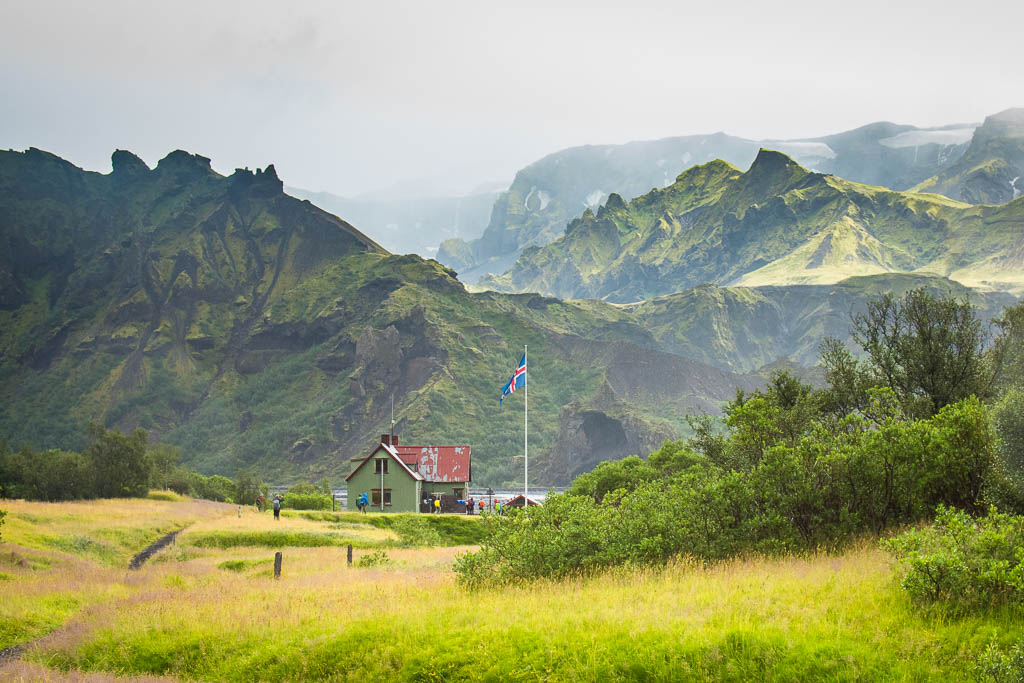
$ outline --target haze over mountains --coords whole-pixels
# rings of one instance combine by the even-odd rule
[[[613,145],[587,146],[558,151],[519,171],[511,187],[495,204],[488,227],[478,240],[448,240],[441,247],[437,258],[460,272],[460,278],[471,284],[488,273],[499,274],[511,267],[523,247],[545,245],[562,235],[568,222],[587,209],[595,210],[614,192],[628,201],[654,188],[666,187],[686,168],[718,158],[746,170],[762,146],[783,152],[813,171],[838,175],[849,180],[901,190],[908,189],[945,170],[951,169],[971,144],[977,124],[952,124],[934,129],[880,122],[833,135],[792,140],[750,140],[719,133]],[[1020,116],[1020,110],[1010,110],[998,116],[1013,119]],[[991,123],[984,131],[1002,139],[1006,131],[993,131]]]
[[[451,201],[400,200],[373,214],[388,199],[338,204],[342,219],[286,193],[274,167],[219,176],[204,157],[177,150],[151,169],[130,152],[115,151],[110,175],[87,172],[40,149],[0,153],[0,433],[12,442],[78,449],[90,419],[127,429],[142,425],[160,439],[180,446],[189,465],[229,475],[246,466],[278,481],[338,475],[389,422],[391,395],[406,438],[473,443],[477,483],[496,485],[519,478],[522,416],[517,405],[497,407],[497,392],[527,342],[531,352],[531,471],[542,484],[561,484],[600,461],[648,451],[687,432],[686,413],[716,412],[737,388],[756,388],[773,367],[811,368],[824,336],[847,337],[849,316],[874,295],[920,287],[970,298],[987,320],[1024,293],[1024,198],[996,205],[975,205],[916,190],[937,182],[966,198],[996,197],[1005,173],[1015,172],[1019,109],[986,119],[984,126],[924,130],[879,124],[836,136],[775,144],[776,151],[723,135],[564,150],[520,171],[511,189],[496,200],[488,233],[515,251],[529,233],[548,242],[525,249],[512,269],[480,284],[511,293],[469,292],[451,269],[414,255],[394,256],[355,221],[398,211],[444,230]],[[827,174],[838,169],[916,191],[900,192]],[[751,165],[746,172],[727,161],[693,157],[711,146]],[[669,147],[686,169],[675,178],[661,160]],[[560,238],[551,231],[555,214],[574,218]],[[789,155],[813,161],[814,172]]]

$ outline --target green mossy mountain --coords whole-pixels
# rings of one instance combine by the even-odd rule
[[[176,151],[151,169],[129,152],[115,152],[111,174],[88,173],[53,155],[34,150],[0,153],[0,433],[13,444],[80,449],[89,420],[124,429],[143,427],[159,440],[179,446],[187,463],[205,472],[233,474],[245,466],[276,482],[341,476],[389,424],[392,394],[400,433],[406,441],[472,443],[475,482],[498,485],[521,472],[522,404],[516,399],[499,408],[498,392],[528,342],[531,362],[531,452],[540,458],[553,452],[560,466],[533,470],[541,483],[555,483],[600,459],[648,451],[684,432],[687,412],[714,411],[739,386],[752,388],[762,381],[662,351],[653,337],[626,312],[599,302],[564,302],[534,295],[469,294],[448,268],[416,256],[393,256],[344,221],[284,193],[273,167],[219,176],[206,158]]]
[[[685,171],[670,187],[653,190],[627,204],[616,197],[595,213],[589,210],[568,225],[564,236],[550,245],[525,249],[513,267],[502,275],[482,279],[479,287],[511,292],[529,291],[565,298],[597,298],[625,304],[676,292],[705,283],[748,286],[812,284],[833,284],[851,277],[889,273],[939,274],[967,286],[1019,293],[1024,292],[1024,198],[999,206],[973,206],[938,195],[898,192],[809,171],[781,152],[762,149],[746,173],[720,159]]]
[[[974,204],[1002,204],[1018,198],[1024,193],[1024,109],[1019,108],[1008,110],[986,118],[985,122],[976,131],[969,147],[962,157],[936,175],[917,185],[913,191],[937,193],[962,201]]]
[[[461,280],[472,284],[487,273],[500,274],[509,268],[524,248],[548,244],[563,235],[567,223],[586,209],[595,211],[614,193],[628,201],[652,189],[669,186],[684,169],[720,158],[739,168],[748,168],[762,146],[782,151],[810,169],[868,184],[904,190],[939,172],[964,154],[976,124],[964,124],[934,128],[925,128],[881,122],[833,135],[795,140],[749,140],[720,133],[670,138],[617,145],[591,145],[566,149],[545,157],[519,171],[508,191],[496,200],[484,235],[472,240],[450,239],[442,243],[437,259],[459,271]]]

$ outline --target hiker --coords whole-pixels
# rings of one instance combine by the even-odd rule
[[[435,498],[434,501],[434,508],[435,514],[440,514],[441,512],[441,503],[439,498]]]
[[[279,521],[280,517],[281,501],[279,497],[275,496],[273,503],[273,507],[274,519]]]
[[[467,501],[466,510],[466,515],[472,515],[473,513],[474,505],[475,501],[471,496]]]
[[[367,493],[364,491],[357,500],[357,508],[361,513],[366,514],[367,508],[369,504],[369,499]]]
[[[424,496],[422,503],[423,507],[421,508],[421,512],[431,513],[431,500],[429,496]]]
[[[481,499],[478,504],[478,506],[480,514],[484,514],[485,504],[485,500]]]

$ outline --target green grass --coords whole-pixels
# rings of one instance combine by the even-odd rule
[[[239,547],[268,547],[272,548],[295,547],[316,547],[339,546],[350,544],[361,548],[380,547],[383,543],[341,534],[310,531],[283,530],[279,531],[271,530],[267,531],[219,531],[190,534],[187,541],[190,545],[201,548],[214,548],[223,549]]]
[[[397,519],[412,518],[424,523],[441,537],[442,544],[447,546],[474,545],[483,541],[484,529],[478,515],[432,515],[410,514],[361,514],[357,512],[301,511],[285,511],[282,515],[300,517],[308,520],[330,522],[339,524],[366,525],[381,529],[392,529]]]
[[[840,554],[776,560],[740,560],[708,568],[683,564],[656,571],[620,571],[582,581],[549,582],[475,592],[459,589],[440,568],[411,582],[403,570],[375,569],[363,573],[337,566],[265,583],[224,573],[217,585],[202,585],[99,622],[83,644],[38,655],[36,659],[67,669],[162,675],[205,680],[485,680],[650,680],[741,681],[970,680],[976,659],[994,635],[1006,643],[1024,634],[1022,610],[995,610],[961,619],[913,607],[896,584],[886,555],[872,547]],[[246,617],[254,610],[275,615],[273,635],[262,621]]]

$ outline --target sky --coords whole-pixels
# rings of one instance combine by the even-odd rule
[[[288,2],[257,0],[192,2],[0,0],[0,148],[49,150],[86,169],[110,172],[110,153],[117,148],[133,150],[151,166],[175,148],[204,155],[219,172],[273,165],[287,185],[348,196],[369,192],[447,194],[511,179],[518,168],[564,147],[722,131],[749,138],[812,137],[882,120],[925,126],[980,121],[987,115],[1024,103],[1019,32],[1024,22],[1024,1],[949,3],[902,1],[690,2],[686,0],[607,2],[370,1]]]

